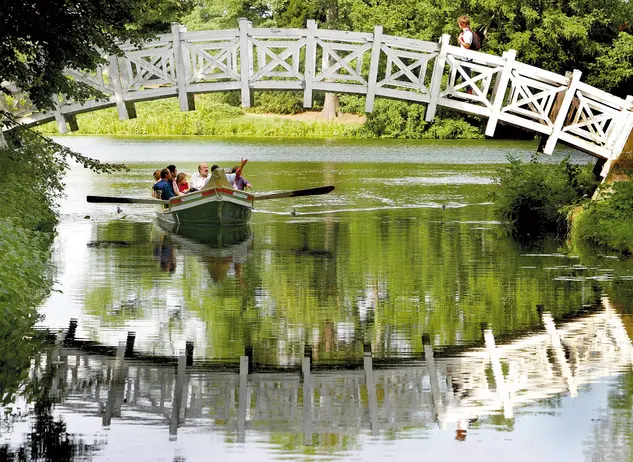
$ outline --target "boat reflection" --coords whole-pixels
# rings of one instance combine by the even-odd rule
[[[181,427],[193,427],[223,434],[230,440],[239,442],[269,440],[273,445],[284,439],[286,448],[302,454],[307,446],[313,447],[311,454],[338,452],[363,443],[362,434],[394,437],[415,427],[426,433],[437,427],[454,433],[457,440],[467,440],[469,427],[496,415],[495,426],[511,431],[516,410],[522,407],[566,395],[573,398],[588,385],[630,369],[633,359],[633,346],[622,318],[604,297],[602,309],[575,319],[555,322],[548,312],[541,313],[543,330],[504,344],[496,344],[493,330],[483,329],[484,347],[468,349],[454,356],[437,355],[427,335],[425,342],[424,360],[388,367],[375,364],[370,351],[365,352],[362,368],[346,370],[313,367],[309,353],[304,357],[301,371],[252,371],[248,356],[242,356],[235,369],[188,366],[185,354],[170,363],[126,358],[125,343],[119,346],[115,359],[90,353],[60,340],[51,354],[34,361],[30,376],[35,379],[52,375],[53,392],[62,401],[57,407],[64,412],[83,416],[83,420],[98,422],[104,427],[127,424],[156,426],[175,440]],[[190,438],[193,432],[185,432],[183,437]]]
[[[160,256],[161,268],[172,272],[176,261],[174,254],[174,245],[183,250],[188,254],[196,255],[207,266],[210,277],[216,283],[224,282],[231,274],[240,280],[242,272],[242,264],[249,258],[253,244],[253,236],[249,225],[227,226],[196,226],[165,223],[161,221],[159,231],[154,236],[155,253]]]

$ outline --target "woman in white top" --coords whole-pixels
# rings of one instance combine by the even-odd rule
[[[462,48],[466,49],[470,49],[473,42],[473,33],[470,27],[470,21],[468,16],[465,15],[458,18],[458,24],[461,30],[461,31],[458,37],[458,42]],[[471,68],[467,66],[463,66],[463,69],[466,73],[470,80],[471,76]],[[467,89],[467,93],[472,95],[472,88],[470,85]],[[470,62],[473,60],[465,58],[462,58],[462,61],[466,62]]]

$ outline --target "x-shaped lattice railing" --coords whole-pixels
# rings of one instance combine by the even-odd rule
[[[575,93],[576,105],[574,116],[563,129],[563,132],[568,132],[590,140],[602,146],[606,145],[610,135],[615,126],[614,118],[621,116],[621,112],[599,103],[585,96],[580,90]]]
[[[239,42],[237,38],[227,42],[200,44],[189,42],[183,42],[183,46],[192,54],[189,58],[190,67],[187,74],[187,82],[190,83],[203,80],[207,78],[220,79],[226,78],[234,80],[240,80],[240,75],[234,70],[233,55]],[[212,54],[212,50],[218,53]]]
[[[513,70],[510,75],[511,91],[506,105],[502,108],[502,112],[513,113],[537,120],[546,125],[551,127],[554,123],[550,116],[552,108],[558,94],[565,91],[567,87],[545,82],[522,75],[517,70]]]
[[[306,42],[305,37],[294,41],[265,41],[251,38],[251,41],[256,48],[258,57],[258,71],[250,78],[251,82],[261,80],[265,77],[288,77],[303,81],[304,77],[299,71],[299,57],[301,48],[305,46]],[[272,49],[285,49],[279,53],[275,53]],[[287,71],[275,71],[277,67],[281,67]],[[292,65],[286,61],[292,56]]]
[[[494,76],[504,68],[499,66],[491,67],[481,64],[476,63],[471,60],[463,60],[450,55],[446,57],[450,68],[450,73],[447,87],[444,91],[440,93],[440,97],[446,97],[450,96],[468,100],[474,102],[481,103],[488,108],[492,108],[492,104],[489,100],[488,95]],[[472,94],[459,91],[468,89],[472,89]],[[458,77],[461,78],[461,83],[457,83]]]
[[[348,44],[327,42],[320,39],[316,39],[317,44],[321,46],[323,50],[323,67],[322,72],[315,77],[315,81],[322,81],[329,79],[351,81],[366,85],[367,81],[361,74],[363,57],[366,52],[371,49],[372,43],[361,44]],[[341,51],[349,52],[346,56],[342,57],[336,52]],[[336,71],[343,68],[348,74],[341,74]],[[356,70],[352,66],[352,62],[356,59]],[[328,65],[325,63],[332,63]]]
[[[147,84],[168,83],[175,83],[176,79],[172,74],[174,73],[173,56],[171,49],[163,49],[141,54],[135,52],[126,54],[126,63],[130,79],[126,86],[128,90],[137,88]],[[160,55],[156,55],[156,51],[162,51]],[[157,77],[157,79],[151,79],[151,77]]]
[[[388,56],[385,74],[385,78],[377,83],[377,87],[391,86],[394,87],[401,87],[418,90],[427,95],[428,90],[424,83],[427,70],[428,62],[435,57],[438,53],[423,53],[391,48],[386,45],[381,45],[382,52]],[[410,59],[415,60],[410,64],[405,64],[402,59]],[[393,64],[397,67],[398,71],[391,74]],[[408,80],[399,80],[404,76]],[[413,73],[418,68],[418,74]]]
[[[66,69],[65,74],[78,81],[82,82],[106,94],[111,95],[113,94],[113,89],[111,88],[111,84],[106,84],[103,76],[104,70],[103,66],[99,66],[95,73],[91,73],[81,72],[71,69]]]

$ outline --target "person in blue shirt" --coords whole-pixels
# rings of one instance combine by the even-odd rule
[[[160,199],[164,200],[168,200],[176,195],[173,190],[172,183],[171,172],[166,168],[161,170],[160,175],[160,180],[153,187],[153,191],[160,191],[161,193]]]

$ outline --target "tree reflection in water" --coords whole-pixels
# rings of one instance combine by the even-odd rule
[[[27,388],[29,402],[34,400],[33,410],[31,418],[32,424],[30,431],[24,435],[24,441],[18,448],[12,448],[7,444],[0,446],[0,460],[9,462],[18,461],[51,461],[60,462],[86,460],[90,460],[93,453],[97,451],[102,447],[104,443],[97,442],[93,444],[87,444],[80,438],[68,433],[66,424],[62,418],[53,416],[54,406],[62,400],[53,398],[57,393],[53,391],[53,381],[55,374],[55,365],[50,370],[40,378],[35,378]],[[65,385],[62,380],[61,387]]]

